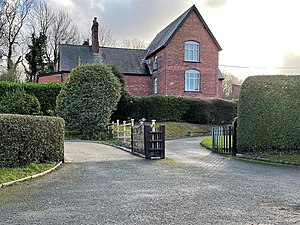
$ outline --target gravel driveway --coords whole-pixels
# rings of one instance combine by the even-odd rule
[[[295,167],[277,166],[229,159],[212,153],[199,147],[200,138],[192,138],[167,142],[166,160],[144,160],[121,150],[95,143],[77,142],[65,142],[65,155],[68,163],[64,164],[60,169],[39,179],[0,190],[0,224],[149,224],[176,224],[180,225],[189,224],[288,224],[300,224],[300,169]]]

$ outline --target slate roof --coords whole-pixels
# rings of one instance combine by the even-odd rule
[[[207,25],[197,9],[195,5],[194,5],[191,7],[175,20],[165,28],[159,33],[158,33],[154,39],[150,44],[147,49],[148,51],[146,57],[146,59],[160,50],[165,47],[166,47],[169,42],[175,34],[177,31],[182,25],[187,18],[191,13],[193,11],[195,11],[198,16],[200,20],[203,24],[205,28],[215,43],[219,50],[219,51],[223,50],[215,38]]]
[[[92,64],[101,62],[105,64],[113,64],[117,66],[121,73],[126,74],[134,74],[138,75],[141,74],[146,75],[150,75],[148,67],[143,61],[146,54],[147,50],[131,49],[114,48],[106,47],[100,47],[100,54],[93,54],[91,46],[81,45],[75,45],[63,44],[59,46],[60,54],[59,71],[70,71],[77,66],[79,59],[82,64]]]

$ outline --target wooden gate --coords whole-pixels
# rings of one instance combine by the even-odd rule
[[[132,137],[131,136],[132,143],[131,145],[132,149],[132,153],[137,154],[142,156],[146,159],[152,159],[157,158],[164,159],[165,157],[165,127],[164,125],[158,126],[160,127],[156,130],[155,131],[155,126],[152,126],[147,124],[143,124],[141,125],[132,127],[132,133],[131,131]]]

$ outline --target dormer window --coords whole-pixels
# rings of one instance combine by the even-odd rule
[[[185,48],[184,61],[191,62],[199,62],[199,43],[198,43],[194,41],[186,41],[185,44]]]
[[[154,57],[153,67],[153,71],[157,70],[158,68],[158,59],[156,55]]]

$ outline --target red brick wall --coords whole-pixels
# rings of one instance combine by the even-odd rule
[[[124,76],[125,82],[125,86],[127,91],[131,94],[137,96],[146,96],[154,93],[153,88],[151,76],[147,75],[143,76],[131,75],[126,75]]]
[[[38,82],[41,83],[57,82],[62,82],[62,75],[63,77],[63,82],[67,82],[66,81],[69,75],[69,73],[56,73],[58,74],[53,74],[46,76],[39,77],[39,78]]]
[[[219,50],[199,19],[195,12],[192,12],[190,16],[186,20],[182,26],[177,32],[166,47],[165,49],[157,53],[159,70],[153,73],[154,77],[158,77],[158,93],[165,95],[175,95],[196,98],[217,98],[222,97],[220,90],[220,86],[222,82],[218,80],[218,56]],[[200,92],[185,92],[184,87],[185,71],[189,69],[194,69],[200,71]],[[200,63],[190,62],[184,62],[184,45],[185,41],[195,41],[200,43]],[[153,56],[150,61],[153,62]]]
[[[235,99],[239,99],[241,87],[241,85],[233,84],[232,85],[232,98]]]

